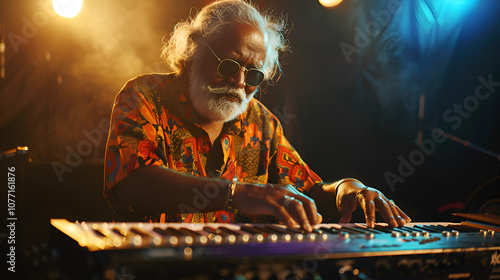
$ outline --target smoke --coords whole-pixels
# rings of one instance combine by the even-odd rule
[[[170,1],[88,1],[84,3],[81,18],[74,18],[79,22],[73,26],[75,38],[80,46],[82,53],[70,68],[69,73],[72,77],[78,77],[108,86],[110,90],[116,90],[127,80],[137,75],[145,72],[160,71],[164,70],[159,57],[162,37],[170,31],[168,26],[161,26],[162,18],[168,10],[168,5],[175,5]]]
[[[43,141],[29,142],[33,149],[32,156],[42,161],[58,160],[63,161],[67,153],[66,147],[73,147],[86,138],[81,131],[96,129],[103,119],[109,118],[114,98],[125,82],[133,77],[146,72],[164,72],[169,71],[163,66],[160,56],[161,38],[172,30],[162,18],[170,5],[176,5],[171,1],[133,1],[89,0],[84,2],[81,12],[76,17],[68,19],[55,16],[50,19],[50,25],[40,29],[40,33],[35,39],[41,42],[36,49],[35,53],[46,53],[41,64],[44,68],[41,81],[45,84],[42,91],[29,93],[33,100],[40,99],[39,106],[44,107],[40,112],[32,117],[41,121],[33,133],[42,136]],[[105,140],[93,149],[93,154],[86,157],[84,161],[102,161]],[[29,139],[34,139],[33,135],[25,135]],[[30,42],[34,48],[37,41]],[[29,114],[35,114],[31,109]]]
[[[14,106],[6,106],[9,123],[2,125],[2,135],[16,135],[16,140],[6,143],[4,149],[15,147],[13,143],[21,143],[30,146],[30,156],[33,160],[42,162],[56,160],[63,163],[67,155],[67,147],[73,148],[86,139],[82,132],[99,128],[99,123],[104,119],[109,119],[114,98],[126,81],[140,74],[151,72],[168,72],[169,70],[160,58],[162,37],[171,32],[178,21],[188,16],[191,7],[199,7],[199,1],[154,0],[148,1],[124,0],[85,0],[79,14],[73,18],[63,18],[56,15],[51,9],[50,0],[34,0],[18,3],[13,1],[8,5],[10,9],[18,12],[10,14],[8,31],[23,36],[28,28],[31,33],[18,46],[19,52],[12,51],[12,44],[8,44],[6,65],[8,77],[2,80],[2,94],[9,98],[4,104],[17,104]],[[84,161],[102,161],[105,141],[102,141]],[[24,103],[15,102],[21,96]]]

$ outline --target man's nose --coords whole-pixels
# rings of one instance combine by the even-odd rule
[[[242,66],[242,68],[240,68],[237,74],[230,78],[231,82],[238,88],[243,88],[246,86],[245,81],[245,70]]]

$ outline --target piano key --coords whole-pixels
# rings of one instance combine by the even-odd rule
[[[469,226],[463,225],[453,225],[449,224],[451,225],[447,225],[447,227],[451,228],[451,229],[463,232],[477,232],[480,230]]]
[[[238,232],[223,226],[220,226],[218,229],[222,232],[229,234],[236,235],[234,236],[239,236],[242,234]]]
[[[364,234],[365,232],[359,229],[357,229],[353,227],[346,226],[342,226],[341,229],[341,231],[347,232],[351,234]]]
[[[417,228],[422,230],[425,231],[433,233],[441,233],[442,231],[428,225],[414,225],[414,228]]]
[[[374,229],[375,229],[382,232],[387,233],[392,233],[393,229],[392,227],[384,226],[383,226],[379,224],[375,224]]]
[[[364,231],[366,233],[368,233],[381,234],[385,232],[372,228],[369,228],[365,225],[361,226],[363,225],[355,225],[354,227]]]
[[[134,233],[139,235],[144,238],[152,238],[153,236],[149,233],[137,227],[131,227],[130,231]]]
[[[319,229],[323,231],[324,232],[330,233],[333,234],[337,234],[341,231],[336,228],[332,227],[320,227]]]

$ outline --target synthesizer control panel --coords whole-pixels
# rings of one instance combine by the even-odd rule
[[[65,220],[51,220],[52,225],[91,253],[106,257],[107,263],[123,267],[133,268],[135,275],[151,275],[161,265],[163,273],[172,275],[194,275],[187,267],[199,266],[210,272],[208,279],[215,279],[225,275],[253,275],[265,279],[262,275],[293,275],[297,278],[334,279],[378,279],[388,277],[415,279],[470,279],[500,279],[500,232],[487,227],[482,229],[459,223],[412,223],[400,228],[392,228],[384,224],[378,224],[372,229],[363,224],[320,224],[310,233],[276,224],[195,224],[173,223],[136,223],[72,222]]]

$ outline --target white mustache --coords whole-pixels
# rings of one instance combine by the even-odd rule
[[[232,95],[235,97],[239,98],[240,100],[244,100],[245,98],[245,91],[244,89],[240,89],[228,86],[220,87],[214,87],[207,85],[207,90],[214,94],[227,94]]]

